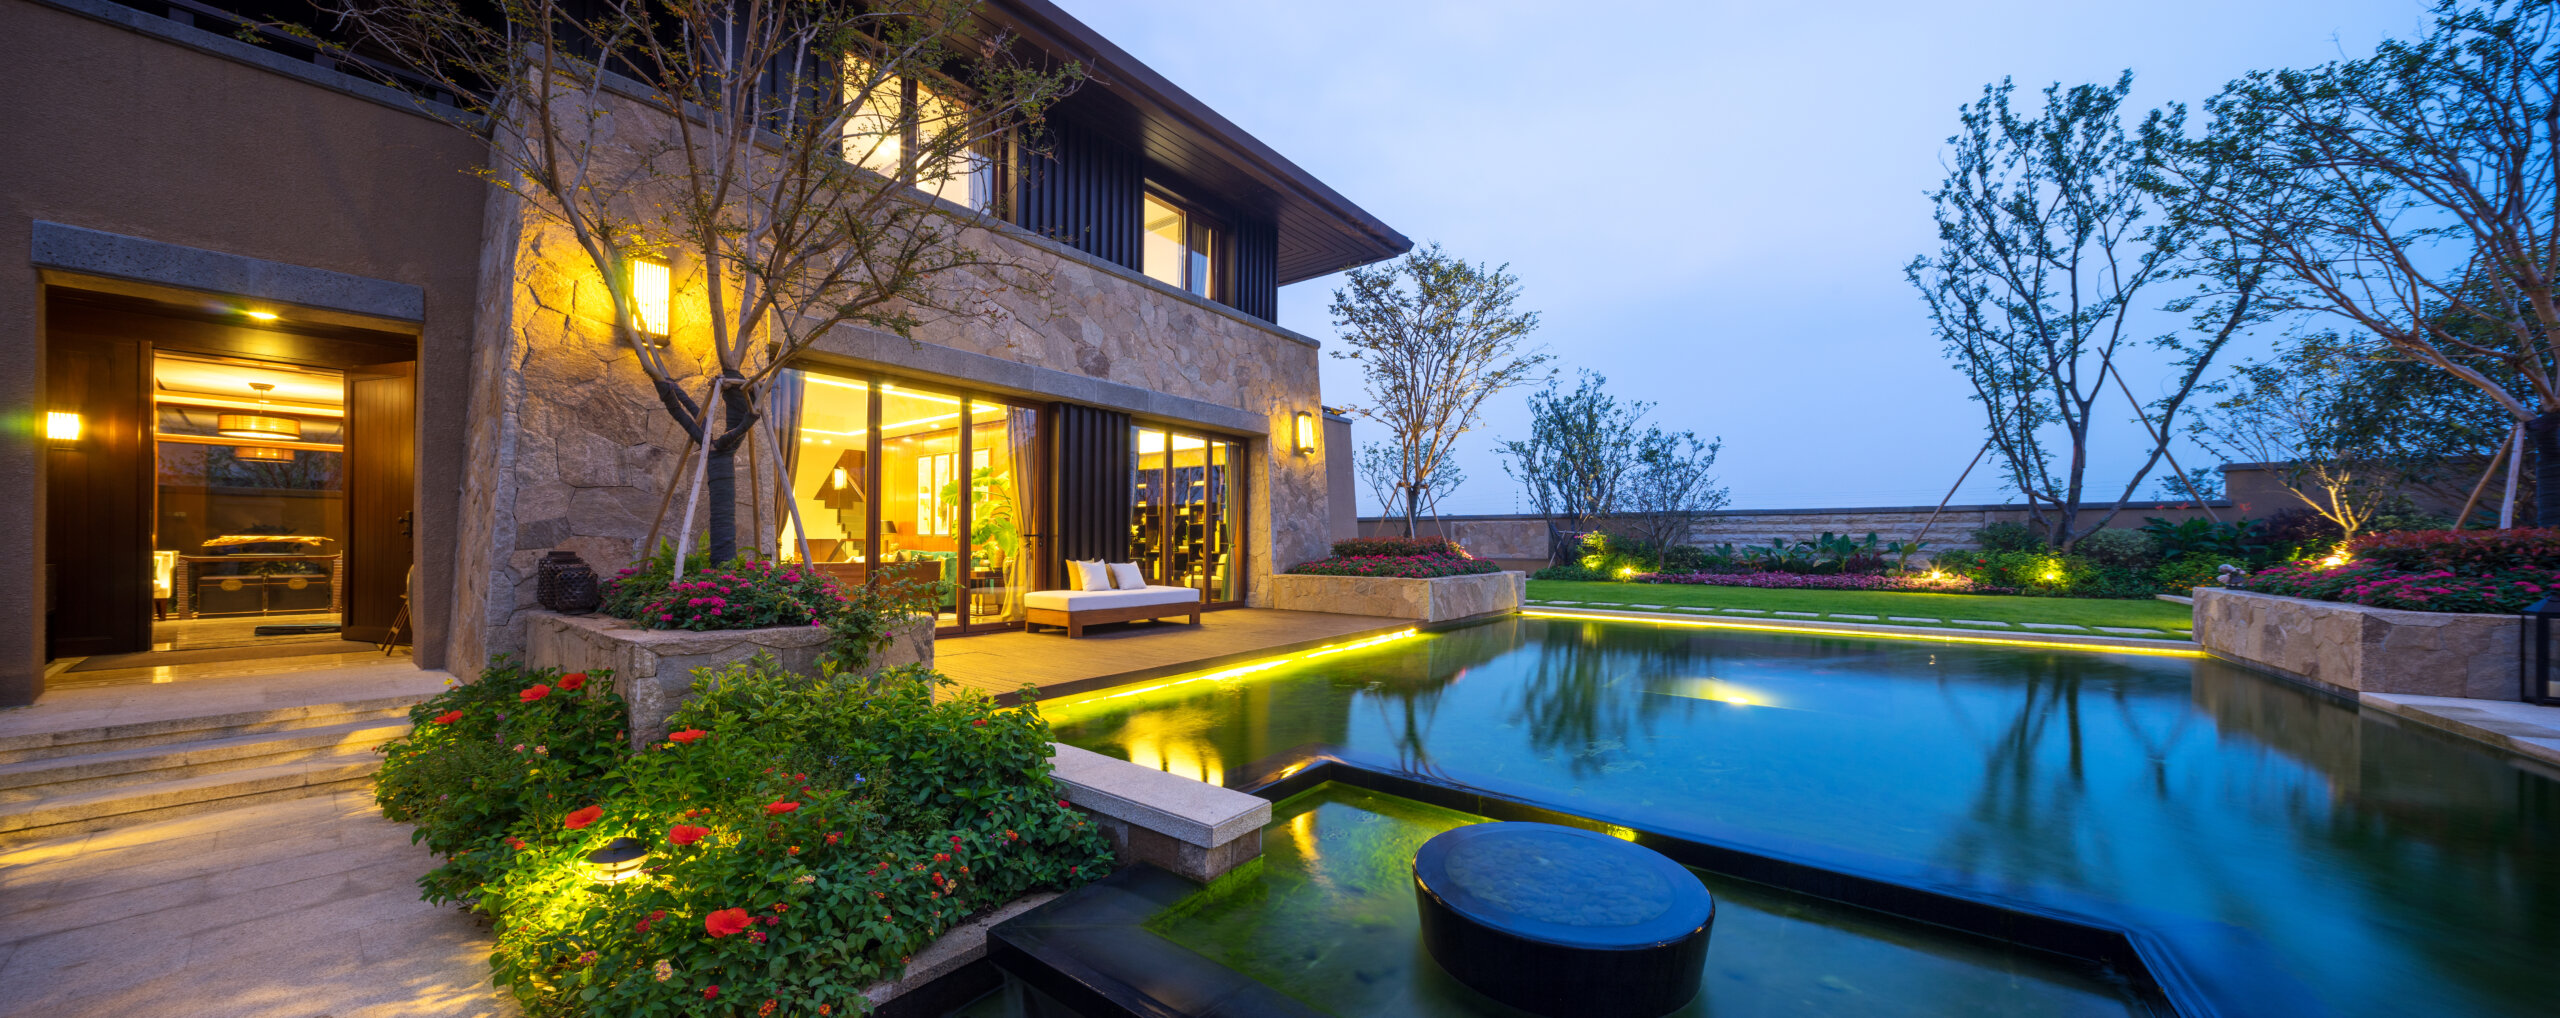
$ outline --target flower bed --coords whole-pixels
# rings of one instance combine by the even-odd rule
[[[621,570],[604,584],[602,612],[653,629],[721,630],[765,628],[784,625],[823,625],[844,607],[847,596],[828,574],[796,564],[780,564],[742,559],[714,568],[699,554],[687,566],[685,580],[673,581],[672,551],[664,550],[638,564]]]
[[[1331,557],[1302,563],[1289,570],[1290,574],[1407,579],[1427,579],[1501,572],[1501,566],[1490,560],[1473,558],[1445,539],[1401,538],[1374,538],[1339,541],[1331,547]]]
[[[1049,773],[1049,728],[1035,710],[998,711],[984,695],[963,692],[936,704],[937,676],[913,668],[872,681],[804,678],[753,665],[705,676],[666,740],[633,757],[623,753],[621,702],[585,676],[523,670],[503,662],[413,711],[417,730],[388,746],[376,793],[386,816],[418,825],[419,839],[448,861],[420,881],[430,901],[464,901],[495,920],[494,972],[532,1014],[860,1013],[862,987],[898,973],[907,957],[975,912],[1037,889],[1073,886],[1108,868],[1108,846],[1093,825],[1061,800]],[[585,860],[618,837],[635,838],[650,852],[633,878],[607,883]]]
[[[1926,576],[1874,574],[1815,574],[1780,572],[1751,572],[1747,573],[1639,573],[1629,577],[1633,582],[1788,589],[1810,589],[1925,592],[1967,594],[2012,595],[2020,593],[2016,589],[1983,585],[1962,576]]]
[[[2343,562],[2335,559],[2282,563],[2230,581],[2232,589],[2283,596],[2415,611],[2470,613],[2515,613],[2560,586],[2560,529],[2499,531],[2411,531],[2366,535],[2348,543]]]

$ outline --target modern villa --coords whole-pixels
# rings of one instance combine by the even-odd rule
[[[0,471],[28,494],[0,507],[0,613],[0,705],[36,700],[48,660],[185,648],[256,627],[339,626],[346,639],[413,644],[417,665],[468,673],[492,654],[519,650],[544,555],[574,551],[603,574],[631,562],[663,519],[685,438],[579,292],[594,270],[563,260],[506,196],[474,176],[485,147],[376,80],[347,73],[285,33],[235,39],[241,24],[290,14],[274,4],[8,0],[0,4],[0,84],[15,102],[3,248],[23,252],[23,267],[0,292],[0,354],[26,369],[8,374]],[[989,212],[993,242],[1049,274],[1055,294],[996,329],[928,325],[915,339],[843,327],[815,347],[780,391],[783,465],[805,534],[792,533],[770,463],[738,503],[767,554],[806,547],[840,577],[940,579],[951,591],[935,622],[943,637],[1022,627],[1024,591],[1061,587],[1067,559],[1135,560],[1151,584],[1195,588],[1208,608],[1267,604],[1273,569],[1321,555],[1332,530],[1317,342],[1275,322],[1279,286],[1403,253],[1409,240],[1046,0],[1008,0],[981,8],[985,26],[1084,69],[1090,80],[1050,112],[1041,146],[1008,146],[939,197]],[[679,264],[667,298],[677,351],[699,300]],[[1000,536],[970,517],[992,495],[1022,508]]]

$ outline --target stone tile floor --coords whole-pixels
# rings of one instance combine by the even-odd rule
[[[2497,746],[2544,763],[2560,766],[2560,707],[2533,705],[2524,702],[2363,692],[2358,699],[2364,705]]]
[[[327,1018],[515,1015],[513,1001],[488,982],[489,935],[474,917],[421,902],[414,880],[434,864],[428,851],[409,843],[409,828],[379,817],[368,792],[360,790],[245,807],[18,846],[0,854],[0,1015]]]

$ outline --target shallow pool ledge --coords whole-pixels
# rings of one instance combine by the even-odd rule
[[[1261,855],[1261,829],[1271,821],[1271,804],[1262,798],[1063,744],[1052,743],[1054,776],[1066,801],[1097,818],[1122,862],[1145,862],[1192,879],[1207,881]]]

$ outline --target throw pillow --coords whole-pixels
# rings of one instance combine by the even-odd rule
[[[1149,585],[1135,563],[1109,563],[1110,578],[1114,589],[1140,589]]]
[[[1111,577],[1102,560],[1075,562],[1076,570],[1080,578],[1080,590],[1097,591],[1114,589]]]

